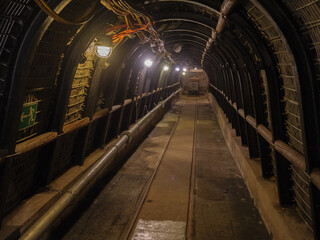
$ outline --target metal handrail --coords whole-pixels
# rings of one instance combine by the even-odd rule
[[[281,140],[272,138],[272,134],[270,130],[265,126],[261,124],[256,125],[256,120],[253,116],[249,115],[245,115],[244,110],[240,108],[237,108],[236,104],[234,104],[227,98],[223,92],[210,83],[210,87],[211,87],[217,92],[221,94],[225,99],[238,113],[245,120],[267,141],[274,150],[281,154],[284,158],[297,167],[302,170],[306,172],[306,168],[305,157],[301,153],[297,151],[285,142]],[[320,169],[313,169],[310,175],[311,177],[311,182],[320,190]]]
[[[142,118],[129,130],[122,133],[118,141],[105,152],[82,176],[69,188],[46,213],[31,226],[32,227],[19,238],[22,240],[35,240],[40,238],[69,206],[73,203],[80,194],[101,171],[117,154],[119,150],[129,142],[133,134],[138,131],[143,124],[155,113],[161,109],[162,109],[164,105],[178,94],[181,90],[181,88],[168,97],[162,102],[161,102],[147,114]]]

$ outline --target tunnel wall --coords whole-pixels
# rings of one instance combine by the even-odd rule
[[[0,220],[25,199],[38,191],[44,190],[49,183],[74,165],[82,165],[85,158],[96,149],[107,144],[152,109],[157,104],[179,89],[180,85],[170,71],[162,74],[163,59],[154,56],[154,65],[147,69],[143,63],[146,57],[155,55],[145,45],[136,39],[126,39],[113,50],[112,56],[108,59],[100,59],[93,53],[92,44],[96,37],[118,22],[116,15],[101,6],[97,7],[95,14],[85,25],[68,25],[54,21],[38,8],[34,1],[15,1],[8,0],[0,2],[0,24],[1,28],[0,43],[0,108],[1,112],[0,119],[1,131],[0,152]],[[54,1],[49,1],[50,6],[63,17],[72,21],[87,10],[93,1]],[[32,113],[27,123],[21,120]],[[143,79],[140,75],[142,69],[146,73]]]
[[[248,146],[250,158],[260,161],[262,176],[270,181],[275,181],[280,206],[285,207],[295,206],[298,215],[313,231],[315,239],[319,239],[319,185],[315,176],[318,166],[318,150],[319,146],[318,131],[318,79],[319,63],[316,59],[319,55],[319,49],[317,45],[319,38],[319,28],[313,24],[318,21],[319,7],[315,2],[304,1],[282,1],[278,3],[271,1],[266,2],[258,1],[246,1],[240,14],[246,15],[245,21],[235,14],[230,16],[230,33],[224,33],[216,42],[215,47],[211,49],[211,55],[207,57],[207,66],[206,70],[210,79],[210,91],[220,105],[244,146]]]
[[[216,114],[217,118],[219,124],[229,149],[239,169],[250,194],[254,201],[254,203],[259,212],[268,231],[272,239],[303,239],[305,240],[313,238],[312,233],[309,228],[301,218],[301,217],[296,214],[294,208],[287,208],[279,207],[276,182],[267,180],[261,177],[262,173],[260,163],[257,159],[251,159],[249,153],[248,147],[242,145],[240,137],[236,135],[235,129],[233,129],[225,114],[211,93],[208,97],[211,105]]]

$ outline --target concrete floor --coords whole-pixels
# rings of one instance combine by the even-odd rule
[[[234,161],[229,152],[215,117],[205,97],[182,97],[175,104],[172,110],[163,119],[118,172],[99,193],[87,200],[92,204],[77,215],[77,220],[69,226],[60,229],[52,238],[57,239],[124,239],[128,237],[132,239],[182,240],[186,238],[200,240],[244,239],[259,240],[270,239],[266,229],[251,199]]]

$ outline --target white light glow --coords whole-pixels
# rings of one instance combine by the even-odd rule
[[[107,58],[111,55],[112,51],[112,47],[103,46],[99,45],[96,45],[95,48],[95,52],[98,57],[103,58]]]
[[[169,69],[169,67],[165,65],[163,69],[164,71],[168,71]]]
[[[193,68],[196,70],[197,70],[197,67]]]
[[[181,73],[184,75],[186,75],[186,72]]]
[[[183,68],[183,72],[186,72],[187,70],[187,68]]]
[[[175,71],[180,71],[180,69],[181,68],[177,67],[176,66]]]
[[[146,59],[144,63],[145,66],[150,67],[152,66],[153,62],[152,60],[148,59]]]

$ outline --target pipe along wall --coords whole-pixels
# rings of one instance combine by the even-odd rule
[[[85,173],[81,178],[77,180],[43,216],[25,233],[21,237],[20,239],[27,240],[39,239],[54,223],[64,212],[68,208],[72,208],[71,204],[79,198],[88,187],[89,185],[92,186],[92,181],[96,180],[98,175],[102,175],[106,170],[113,160],[118,162],[119,156],[123,156],[130,151],[145,134],[147,129],[150,129],[154,124],[160,120],[170,107],[175,97],[181,90],[179,89],[162,102],[161,102],[127,131],[125,131],[121,134],[119,139],[110,147],[108,149],[105,154],[96,161]]]

